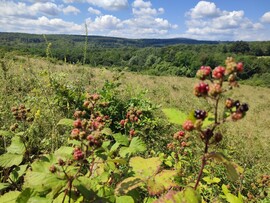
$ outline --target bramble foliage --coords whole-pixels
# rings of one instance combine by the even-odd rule
[[[179,202],[195,203],[200,202],[241,202],[267,199],[269,194],[266,188],[270,183],[269,175],[263,175],[252,186],[252,190],[243,186],[244,169],[229,158],[230,152],[221,148],[226,135],[222,130],[222,124],[239,121],[245,117],[249,109],[249,105],[236,99],[226,98],[226,94],[239,86],[237,82],[238,75],[244,70],[243,64],[235,62],[233,58],[227,58],[224,66],[218,66],[212,70],[210,66],[203,66],[197,71],[196,76],[200,80],[194,87],[193,91],[194,95],[212,104],[213,109],[196,109],[179,122],[177,115],[185,115],[172,108],[163,108],[166,118],[157,116],[158,106],[147,99],[144,92],[131,97],[122,94],[119,78],[112,81],[105,81],[102,87],[85,92],[86,88],[72,82],[63,80],[60,76],[53,76],[49,70],[34,73],[25,71],[36,82],[16,95],[14,89],[21,81],[3,90],[3,97],[9,98],[8,103],[10,107],[8,120],[4,115],[0,120],[1,124],[1,144],[0,167],[1,171],[0,202],[123,202],[130,203],[135,202],[156,203]],[[9,82],[12,77],[7,68],[4,75],[4,81]],[[224,176],[225,172],[229,177]]]

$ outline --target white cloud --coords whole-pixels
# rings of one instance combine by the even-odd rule
[[[89,7],[88,10],[89,13],[96,15],[101,15],[101,11],[93,8],[94,7]]]
[[[54,16],[58,15],[61,11],[61,9],[55,4],[50,2],[42,3],[38,2],[34,4],[29,7],[30,11],[34,13],[40,12],[48,15]]]
[[[193,18],[198,18],[211,17],[215,17],[221,15],[221,13],[220,9],[216,7],[215,3],[204,1],[199,1],[197,5],[188,12],[188,16],[189,15]]]
[[[87,0],[87,2],[95,6],[97,6],[107,10],[119,10],[124,9],[128,7],[128,1],[126,0]]]
[[[255,36],[258,31],[264,27],[259,23],[253,23],[252,21],[245,17],[245,13],[241,10],[237,11],[230,11],[222,10],[216,7],[214,3],[204,1],[200,1],[197,5],[188,12],[187,15],[189,18],[186,22],[187,28],[186,35],[193,38],[200,39],[225,40],[229,39],[234,40],[244,40],[248,38],[248,36]],[[257,39],[256,37],[253,39]]]
[[[63,8],[63,13],[66,14],[72,13],[76,15],[81,12],[80,11],[78,8],[77,8],[73,6],[68,5],[67,7]]]
[[[135,0],[132,5],[134,8],[147,8],[152,7],[152,5],[150,1],[146,1],[146,2],[142,0]]]
[[[261,18],[261,22],[266,23],[270,23],[270,11],[268,12],[266,12]]]

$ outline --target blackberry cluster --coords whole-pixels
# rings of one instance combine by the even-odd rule
[[[195,110],[194,113],[195,118],[198,119],[204,120],[207,116],[207,112],[203,110]]]

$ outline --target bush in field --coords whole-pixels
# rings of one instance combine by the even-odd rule
[[[225,103],[221,105],[221,100],[227,92],[238,86],[237,75],[243,71],[243,64],[235,62],[233,58],[228,58],[225,66],[218,66],[212,70],[209,66],[202,66],[197,72],[196,76],[200,80],[194,87],[193,91],[196,96],[207,100],[213,105],[213,109],[197,109],[191,112],[188,118],[174,135],[172,139],[163,135],[166,131],[164,121],[154,116],[154,111],[157,107],[142,96],[123,99],[119,97],[118,85],[117,81],[113,83],[107,81],[101,90],[82,95],[82,90],[61,84],[57,80],[51,81],[53,85],[53,90],[56,94],[57,105],[65,112],[67,103],[76,109],[73,114],[73,118],[67,117],[58,121],[57,127],[63,134],[61,139],[66,139],[63,145],[54,150],[36,151],[35,143],[43,142],[39,137],[35,137],[33,131],[39,122],[40,117],[38,113],[34,113],[24,105],[16,106],[11,110],[17,122],[11,126],[10,131],[0,131],[0,135],[12,138],[10,143],[4,148],[5,153],[0,155],[1,179],[0,189],[3,194],[0,198],[1,202],[143,202],[147,203],[154,202],[209,202],[226,200],[230,202],[244,202],[247,198],[252,199],[251,193],[244,198],[241,182],[243,169],[235,163],[231,162],[218,148],[222,140],[226,136],[221,130],[222,123],[235,122],[245,117],[249,107],[247,103],[231,98],[225,99]],[[259,188],[264,192],[261,186],[269,185],[269,176],[263,176],[255,187]],[[227,172],[229,179],[216,177],[212,172],[214,167],[219,174]],[[196,151],[199,147],[201,154],[201,165],[198,165]],[[74,94],[73,90],[79,90],[78,94]]]

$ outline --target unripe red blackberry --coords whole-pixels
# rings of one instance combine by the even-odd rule
[[[131,137],[132,135],[132,137],[135,136],[136,133],[134,129],[131,129],[129,133]]]
[[[120,123],[121,127],[124,127],[125,123],[126,124],[125,120],[121,120]]]
[[[221,66],[219,66],[215,68],[212,73],[212,77],[218,79],[222,78],[224,76],[225,72],[225,68]]]
[[[169,150],[173,150],[175,147],[174,143],[169,143],[168,142],[167,147]]]
[[[236,67],[238,73],[239,72],[243,72],[244,66],[243,68],[243,64],[244,63],[241,62],[237,63]]]
[[[49,171],[52,173],[55,173],[57,171],[57,167],[56,169],[55,165],[53,165],[49,167]]]
[[[73,126],[76,128],[81,128],[82,126],[81,120],[79,119],[78,119],[73,122]]]
[[[187,145],[187,144],[184,140],[182,143],[181,141],[181,146],[184,147],[188,146]]]
[[[71,138],[74,139],[78,139],[79,138],[80,130],[77,128],[76,128],[72,130],[71,134]]]
[[[82,149],[76,148],[75,148],[73,153],[73,157],[75,160],[79,160],[83,159],[84,155],[84,153],[80,150]]]
[[[231,108],[234,106],[234,101],[230,98],[226,99],[226,100],[225,104],[226,108],[230,109]]]
[[[243,113],[241,112],[234,112],[231,116],[232,120],[235,121],[239,120],[243,117]]]
[[[179,131],[175,133],[173,137],[175,138],[173,139],[180,140],[185,136],[185,132],[183,131]]]
[[[194,125],[192,121],[191,120],[187,120],[183,123],[183,127],[182,125],[183,129],[184,129],[188,131],[192,131],[194,129]]]
[[[194,92],[195,96],[199,96],[197,97],[202,96],[207,95],[207,94],[209,90],[209,85],[207,83],[201,82],[197,84],[194,86]]]

